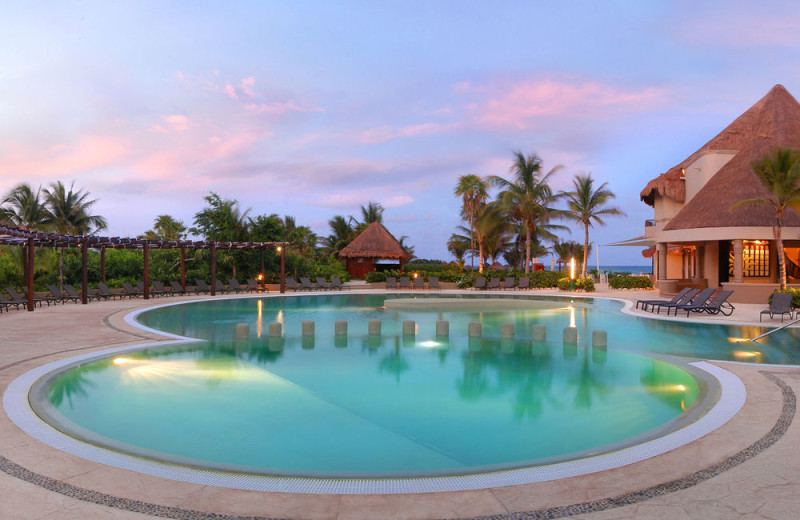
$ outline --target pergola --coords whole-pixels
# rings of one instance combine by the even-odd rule
[[[230,242],[208,241],[174,241],[82,235],[76,236],[37,232],[0,222],[0,245],[21,246],[25,256],[24,271],[29,312],[34,310],[34,253],[36,247],[65,248],[77,248],[81,250],[82,263],[81,300],[83,304],[88,304],[88,279],[87,258],[89,248],[99,249],[101,266],[101,280],[105,283],[105,252],[106,248],[141,250],[143,254],[144,282],[144,299],[150,299],[149,253],[150,249],[180,249],[181,287],[186,288],[185,271],[185,249],[206,249],[210,251],[211,259],[211,272],[210,295],[215,296],[216,264],[216,250],[237,251],[263,251],[269,248],[277,248],[281,255],[280,268],[280,292],[285,294],[285,248],[288,242]]]

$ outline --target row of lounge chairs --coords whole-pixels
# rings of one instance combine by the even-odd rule
[[[386,277],[386,289],[398,289],[421,290],[426,289],[425,282],[423,277],[409,278],[411,277],[402,276],[404,277]],[[440,290],[441,286],[438,277],[429,277],[427,289],[434,290]]]
[[[700,290],[690,288],[686,288],[677,293],[671,300],[640,300],[636,301],[636,307],[641,309],[659,314],[662,308],[667,310],[667,316],[673,309],[676,316],[679,310],[687,312],[687,318],[691,312],[699,313],[704,312],[712,315],[721,314],[729,317],[735,308],[728,300],[733,291],[722,290],[718,291],[712,288]]]
[[[494,277],[490,279],[487,286],[486,277],[476,277],[474,288],[480,290],[500,290],[523,290],[529,288],[530,281],[530,277],[522,277],[521,276],[517,284],[515,277],[506,277],[502,280],[498,277]]]
[[[323,277],[316,277],[316,285],[312,283],[310,279],[306,277],[300,277],[300,284],[293,278],[286,278],[286,285],[289,290],[298,291],[340,290],[349,289],[349,287],[343,284],[340,278],[333,276],[329,282]]]

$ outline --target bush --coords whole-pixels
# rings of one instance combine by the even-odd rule
[[[653,287],[649,276],[630,276],[624,275],[622,276],[614,276],[609,278],[609,287],[616,289],[648,289]]]
[[[474,278],[469,274],[465,274],[456,280],[456,284],[458,288],[463,289],[475,286],[474,285]]]
[[[377,271],[374,271],[366,273],[365,278],[366,282],[371,283],[376,283],[385,282],[387,277],[386,272]]]
[[[595,290],[594,282],[592,278],[579,278],[572,280],[568,278],[560,278],[557,282],[557,286],[560,290],[567,291],[577,291],[594,292]]]
[[[537,288],[553,288],[558,287],[559,279],[565,276],[565,273],[561,271],[536,271],[529,273],[530,279],[530,287]]]
[[[772,298],[775,293],[779,292],[792,294],[792,301],[791,306],[796,309],[800,308],[800,289],[787,288],[787,289],[780,291],[776,291],[772,293],[769,297],[769,303],[772,304]]]

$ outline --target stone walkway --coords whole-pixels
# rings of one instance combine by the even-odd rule
[[[800,368],[715,363],[741,378],[747,389],[747,401],[738,415],[717,431],[674,451],[621,468],[555,481],[475,491],[398,495],[322,495],[254,492],[197,485],[157,478],[79,459],[29,438],[0,412],[0,519],[176,518],[197,519],[228,518],[368,519],[491,518],[551,518],[576,515],[583,519],[650,518],[747,519],[752,518],[795,519],[800,501],[800,427],[795,419],[795,396],[800,390]],[[83,353],[164,339],[129,326],[122,317],[134,309],[167,301],[159,298],[150,302],[131,300],[48,307],[32,313],[16,311],[0,315],[0,392],[17,376],[38,365]],[[761,306],[738,305],[734,316],[711,318],[739,323],[757,323]],[[599,291],[595,296],[634,299],[656,297],[655,292]]]

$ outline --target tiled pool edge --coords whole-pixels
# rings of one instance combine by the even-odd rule
[[[773,445],[786,433],[796,414],[796,397],[790,386],[772,373],[760,371],[763,376],[778,386],[782,393],[782,409],[777,421],[770,431],[745,449],[718,463],[681,478],[644,489],[608,498],[539,510],[479,517],[472,520],[528,520],[548,518],[561,518],[585,513],[602,511],[637,503],[689,488],[706,481],[749,460]],[[159,517],[176,519],[209,520],[224,518],[231,520],[268,520],[268,517],[224,515],[150,503],[118,497],[71,485],[36,473],[16,464],[0,455],[0,470],[9,475],[54,492],[80,500],[119,509],[147,514]]]
[[[3,406],[9,419],[30,436],[48,445],[90,461],[139,472],[148,475],[197,484],[257,491],[321,494],[401,494],[475,490],[547,481],[599,472],[624,466],[670,451],[702,437],[727,423],[744,405],[746,394],[743,382],[732,373],[705,362],[691,363],[696,367],[706,372],[719,382],[721,393],[720,401],[700,419],[691,424],[656,439],[601,455],[554,464],[483,473],[451,476],[384,479],[335,479],[264,476],[217,472],[146,460],[89,445],[63,434],[37,417],[28,403],[28,394],[32,385],[42,376],[78,359],[87,359],[132,349],[141,349],[149,345],[117,348],[56,361],[30,370],[10,383],[3,396]],[[159,346],[183,340],[158,342]]]

